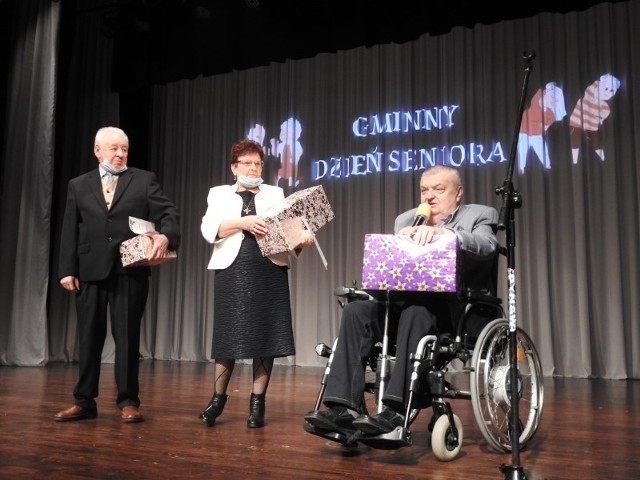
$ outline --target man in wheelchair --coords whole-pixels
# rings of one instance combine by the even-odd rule
[[[345,438],[356,438],[366,444],[366,438],[390,432],[405,423],[412,370],[411,355],[416,352],[419,342],[424,336],[446,330],[451,331],[464,305],[459,300],[425,294],[419,301],[414,297],[390,304],[388,314],[395,331],[395,364],[382,398],[383,410],[371,416],[361,408],[365,385],[365,366],[374,344],[383,338],[382,326],[387,306],[383,301],[358,300],[347,303],[344,307],[337,341],[333,350],[330,372],[327,377],[322,402],[328,409],[311,411],[305,417],[305,431],[339,442]],[[394,230],[396,234],[407,235],[420,245],[430,242],[434,235],[456,235],[462,258],[463,282],[467,288],[486,289],[494,293],[496,289],[495,266],[500,247],[496,235],[498,213],[494,208],[476,204],[462,204],[463,188],[459,171],[453,167],[438,165],[424,171],[420,180],[421,203],[428,203],[431,208],[431,216],[421,225],[416,225],[416,208],[399,215],[395,221]],[[411,408],[423,408],[429,405],[429,394],[413,397]]]

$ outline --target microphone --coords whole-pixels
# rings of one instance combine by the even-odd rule
[[[423,224],[428,221],[431,215],[431,206],[427,203],[421,203],[418,207],[411,227],[419,226]]]

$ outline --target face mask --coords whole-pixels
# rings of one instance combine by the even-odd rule
[[[262,184],[264,180],[260,177],[250,177],[242,175],[238,175],[238,183],[239,183],[246,188],[255,188]]]
[[[127,166],[126,165],[118,169],[112,166],[108,160],[104,160],[101,162],[102,168],[110,174],[117,175],[127,170]]]

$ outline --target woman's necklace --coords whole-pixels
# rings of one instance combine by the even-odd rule
[[[255,193],[251,198],[248,204],[244,204],[244,200],[243,202],[243,206],[245,207],[243,210],[246,216],[247,215],[250,213],[250,207],[253,202],[255,198]]]

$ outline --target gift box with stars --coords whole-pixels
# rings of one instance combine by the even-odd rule
[[[446,293],[456,293],[458,288],[460,276],[458,244],[456,235],[435,235],[431,242],[423,246],[417,244],[408,235],[366,234],[365,239],[362,273],[362,288],[366,290],[401,291],[416,291]]]

